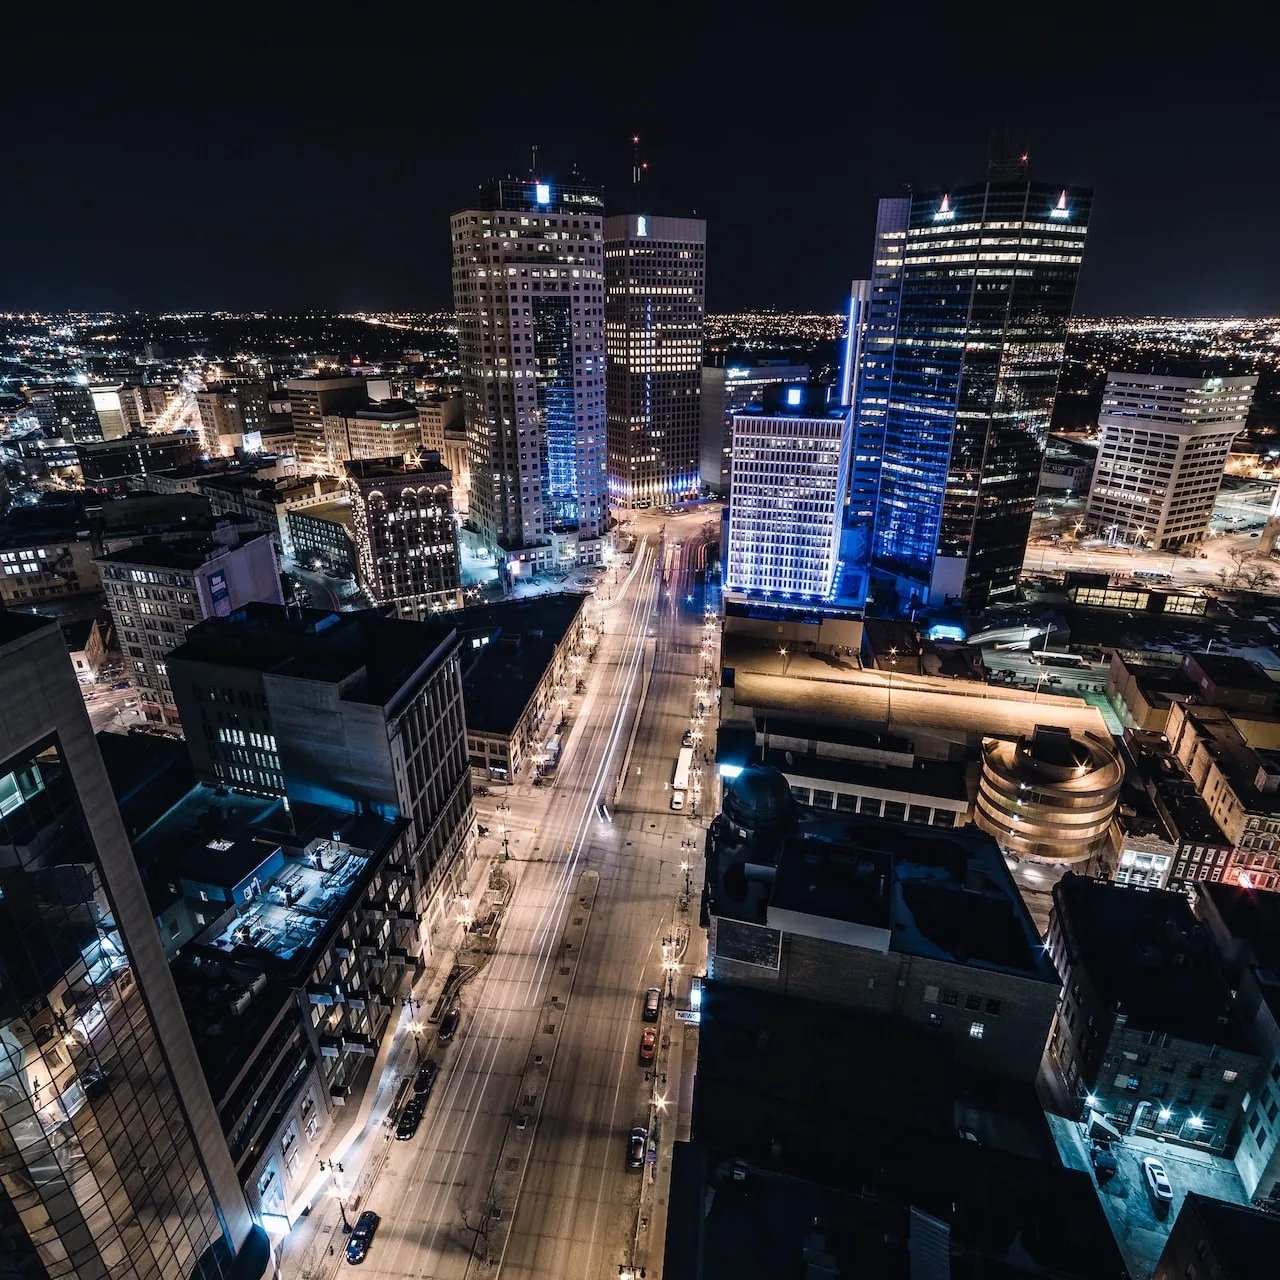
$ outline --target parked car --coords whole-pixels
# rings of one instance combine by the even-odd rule
[[[438,1062],[429,1059],[420,1066],[414,1078],[413,1091],[415,1095],[425,1098],[429,1097],[439,1072]]]
[[[682,746],[688,748],[694,746],[694,740],[692,730],[686,730],[683,735],[682,740]]]
[[[637,1126],[630,1133],[627,1144],[627,1157],[626,1162],[628,1170],[637,1170],[642,1168],[644,1164],[647,1141],[647,1130]]]
[[[481,837],[487,837],[490,833],[490,828],[483,824],[477,823],[477,834]]]
[[[405,1104],[400,1113],[395,1134],[397,1141],[407,1141],[413,1137],[423,1116],[425,1101],[423,1097],[416,1095]]]
[[[83,1093],[89,1098],[96,1098],[109,1090],[109,1075],[102,1067],[94,1065],[81,1072],[79,1078]]]
[[[658,1022],[662,999],[662,993],[660,987],[651,987],[647,990],[644,1000],[642,1015],[644,1021],[651,1022]]]
[[[649,1027],[643,1031],[639,1049],[639,1060],[641,1064],[651,1064],[655,1058],[657,1033],[655,1028]]]
[[[1144,1176],[1148,1190],[1158,1213],[1167,1213],[1173,1199],[1173,1189],[1163,1162],[1156,1157],[1147,1157],[1142,1162]]]
[[[460,1011],[456,1006],[446,1012],[441,1020],[438,1033],[438,1040],[442,1043],[450,1043],[458,1027],[460,1019]]]
[[[346,1252],[347,1261],[351,1264],[358,1264],[364,1261],[380,1221],[379,1215],[371,1210],[365,1210],[359,1217],[349,1236]]]
[[[131,686],[127,680],[125,681],[120,681],[115,683],[111,686],[113,690],[122,690],[127,689]]]
[[[1118,1170],[1118,1162],[1109,1142],[1099,1140],[1091,1143],[1090,1154],[1091,1161],[1099,1182],[1104,1181],[1114,1175]]]
[[[670,805],[671,809],[676,812],[682,811],[684,806],[684,791],[675,790],[672,794]]]

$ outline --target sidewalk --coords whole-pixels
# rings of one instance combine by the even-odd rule
[[[438,999],[457,958],[463,939],[461,927],[454,925],[449,943],[434,952],[431,962],[409,992],[416,1004],[401,1008],[394,1026],[388,1027],[362,1090],[349,1101],[350,1116],[337,1121],[314,1158],[343,1166],[342,1172],[319,1168],[299,1201],[310,1201],[310,1211],[296,1220],[291,1231],[276,1244],[276,1258],[284,1280],[315,1280],[332,1275],[342,1263],[345,1242],[342,1215],[352,1224],[372,1191],[386,1159],[392,1137],[390,1112],[401,1079],[416,1070],[417,1054],[411,1023],[422,1021]],[[465,882],[468,895],[476,899],[490,872],[490,858],[477,856]]]

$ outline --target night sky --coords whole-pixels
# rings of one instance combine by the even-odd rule
[[[709,309],[840,310],[850,278],[867,274],[876,198],[981,178],[992,139],[1012,133],[1029,148],[1033,178],[1095,185],[1097,195],[1076,308],[1080,314],[1280,315],[1280,83],[1271,54],[1274,33],[1230,19],[1230,6],[1204,10],[1184,29],[1138,20],[1129,30],[1090,27],[1084,6],[1022,6],[1006,10],[1054,23],[1036,31],[1022,19],[987,30],[904,15],[901,28],[848,17],[787,33],[730,19],[682,21],[679,40],[663,41],[661,9],[620,55],[603,47],[549,57],[498,50],[479,58],[475,43],[426,42],[374,72],[366,54],[349,59],[350,74],[303,80],[288,77],[325,61],[300,50],[263,52],[260,75],[211,78],[211,59],[182,79],[135,80],[126,70],[166,59],[114,57],[119,75],[104,81],[100,67],[63,78],[55,95],[20,68],[6,89],[5,130],[10,146],[0,221],[8,250],[0,276],[0,309],[432,310],[450,306],[447,217],[490,175],[529,172],[531,143],[539,144],[543,173],[563,174],[574,160],[617,207],[629,202],[630,133],[639,131],[650,170],[649,210],[708,218]]]

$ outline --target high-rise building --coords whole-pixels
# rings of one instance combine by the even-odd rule
[[[255,534],[242,541],[234,527],[227,523],[219,525],[212,536],[166,541],[155,538],[111,552],[96,560],[126,667],[138,685],[139,708],[147,719],[177,728],[178,714],[167,670],[167,658],[193,625],[206,617],[225,616],[249,601],[282,603],[283,598],[275,547],[270,534]]]
[[[265,382],[238,381],[211,384],[196,393],[204,452],[212,457],[230,455],[243,446],[245,435],[256,435],[260,444],[261,433],[268,423],[268,388]]]
[[[365,378],[345,375],[293,377],[287,381],[287,387],[298,465],[306,472],[318,470],[332,471],[325,446],[324,417],[328,415],[365,407],[370,402]]]
[[[338,614],[252,604],[228,618],[210,619],[196,627],[170,659],[171,679],[198,780],[266,795],[287,795],[290,802],[409,820],[419,895],[434,929],[453,897],[472,853],[467,840],[474,827],[458,638],[451,621],[411,622],[365,614]]]
[[[752,365],[705,365],[700,372],[700,467],[702,483],[717,494],[728,497],[730,487],[734,415],[761,401],[765,388],[781,383],[800,384],[809,381],[810,371],[808,365],[792,365],[782,361],[762,361]]]
[[[327,414],[323,419],[327,468],[337,472],[348,459],[376,459],[402,456],[418,452],[423,442],[418,406],[400,399],[384,399],[362,407],[336,414]]]
[[[130,421],[132,415],[126,416],[126,399],[122,398],[123,386],[119,384],[94,385],[89,388],[100,425],[100,438],[107,440],[118,439],[129,434],[138,424]]]
[[[632,508],[666,504],[673,500],[696,496],[700,488],[699,443],[701,374],[705,301],[705,220],[630,213],[605,219],[608,464],[610,498],[615,505]]]
[[[874,369],[865,371],[859,392],[867,442],[879,437],[879,420],[884,426],[873,552],[876,574],[901,601],[958,602],[974,610],[1011,596],[1019,580],[1090,212],[1091,190],[1027,181],[1020,168],[1016,176],[910,198],[896,301],[893,288],[897,254],[880,251],[898,243],[902,202],[886,202],[877,225],[877,257],[864,350]],[[895,326],[890,369],[884,369],[889,324]]]
[[[393,605],[401,618],[419,619],[445,608],[457,608],[461,602],[457,528],[452,509],[452,478],[435,453],[425,453],[420,463],[398,458],[352,460],[345,465],[358,572],[362,587],[377,604]]]
[[[35,388],[31,393],[32,405],[46,434],[59,436],[68,443],[78,443],[96,441],[103,439],[101,424],[88,385],[77,382]]]
[[[0,1132],[4,1138],[5,1175],[0,1181],[0,1254],[6,1274],[43,1280],[146,1276],[162,1280],[261,1275],[268,1261],[267,1241],[250,1217],[161,946],[153,916],[56,621],[0,612],[0,878]]]
[[[761,406],[735,415],[727,561],[725,586],[728,590],[786,599],[824,600],[836,587],[851,433],[851,410],[826,407],[820,387],[777,387],[767,393]]]
[[[873,531],[878,501],[891,376],[901,294],[902,275],[911,203],[909,198],[896,197],[881,200],[878,205],[870,280],[854,282],[850,315],[851,342],[845,361],[844,402],[856,406],[848,523],[865,531],[868,536]],[[856,313],[861,328],[856,342],[852,341]]]
[[[1173,550],[1204,540],[1232,443],[1244,426],[1257,382],[1256,376],[1195,378],[1111,371],[1108,376],[1099,419],[1101,436],[1085,517],[1087,527],[1113,538],[1144,546]]]
[[[606,457],[603,196],[597,186],[505,179],[488,185],[474,207],[455,213],[451,220],[454,295],[471,457],[470,515],[482,538],[509,573],[574,560],[599,563],[608,522]]]
[[[85,487],[102,493],[130,491],[150,472],[191,465],[200,458],[202,446],[198,435],[183,431],[169,434],[139,435],[79,443],[75,446]]]

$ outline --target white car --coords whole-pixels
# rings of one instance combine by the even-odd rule
[[[677,790],[673,792],[670,804],[672,810],[678,812],[682,811],[684,806],[684,792]]]
[[[1157,1205],[1162,1204],[1166,1206],[1172,1202],[1173,1190],[1163,1162],[1155,1157],[1147,1157],[1142,1161],[1144,1176],[1149,1190]]]

